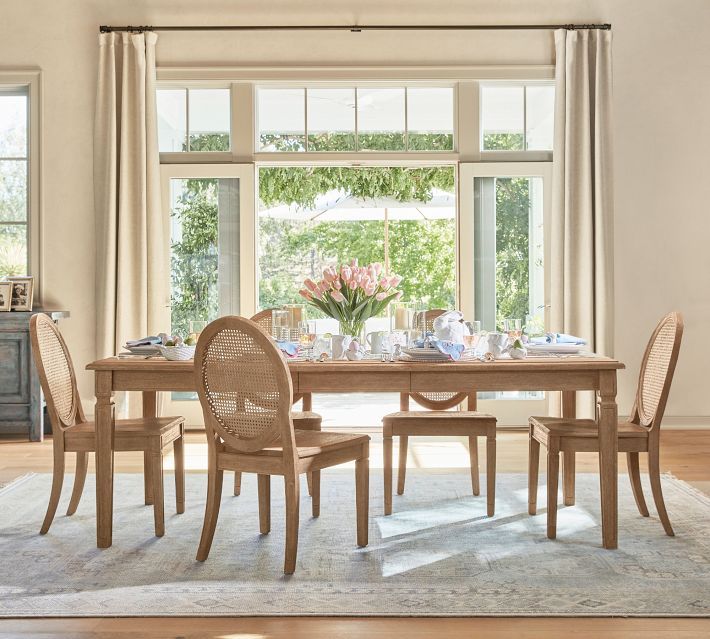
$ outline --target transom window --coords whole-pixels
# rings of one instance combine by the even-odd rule
[[[347,152],[370,151],[401,152],[412,151],[454,151],[454,87],[410,86],[363,86],[359,87],[259,87],[257,97],[257,148],[262,152]]]
[[[486,151],[551,151],[553,141],[554,107],[554,83],[502,83],[481,84],[481,150]]]
[[[158,121],[159,147],[160,152],[221,152],[230,150],[231,114],[231,105],[230,90],[226,88],[158,88],[156,97]]]

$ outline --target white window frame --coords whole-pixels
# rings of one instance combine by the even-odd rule
[[[39,69],[30,70],[0,70],[0,86],[6,88],[26,88],[29,102],[28,125],[28,138],[27,231],[27,249],[29,274],[35,277],[34,299],[36,305],[40,306],[42,301],[43,266],[42,253],[42,179],[42,119],[41,100],[42,76]]]

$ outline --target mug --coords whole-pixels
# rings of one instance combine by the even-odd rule
[[[346,352],[352,340],[352,336],[338,335],[333,335],[331,340],[332,348],[332,354],[333,360],[339,360],[346,359]]]
[[[497,359],[507,352],[508,348],[508,343],[509,337],[507,333],[491,332],[487,334],[487,351],[493,354],[493,356]]]
[[[366,339],[367,344],[370,346],[370,350],[372,354],[381,354],[387,350],[388,350],[389,342],[388,338],[389,334],[387,331],[377,331],[367,334]]]

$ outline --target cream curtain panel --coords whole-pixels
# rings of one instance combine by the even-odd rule
[[[555,34],[556,56],[556,81],[552,217],[550,227],[551,256],[550,317],[552,329],[585,337],[596,352],[606,355],[613,355],[613,252],[612,129],[611,107],[612,89],[611,32],[602,30],[557,30]]]
[[[159,162],[155,97],[155,34],[100,33],[98,84],[95,119],[94,166],[95,211],[98,242],[96,261],[97,303],[97,352],[100,357],[114,355],[128,339],[141,337],[161,330],[161,312],[168,303],[165,251],[169,229],[161,211]]]

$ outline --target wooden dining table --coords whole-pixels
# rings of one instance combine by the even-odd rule
[[[616,399],[618,370],[625,367],[620,361],[599,356],[587,357],[564,356],[483,362],[478,360],[437,363],[425,362],[337,361],[316,362],[292,361],[288,363],[293,383],[294,394],[303,395],[308,404],[312,393],[401,392],[464,392],[469,394],[481,391],[562,391],[562,416],[576,416],[576,391],[596,391],[599,423],[602,539],[604,548],[617,548],[617,443],[618,413]],[[96,479],[97,547],[106,548],[112,546],[113,496],[113,475],[114,391],[142,391],[143,413],[146,417],[157,416],[156,392],[165,391],[196,391],[196,380],[193,361],[170,361],[159,358],[142,359],[113,357],[91,362],[86,368],[95,372]],[[564,504],[574,504],[574,465],[563,457],[563,484]]]

